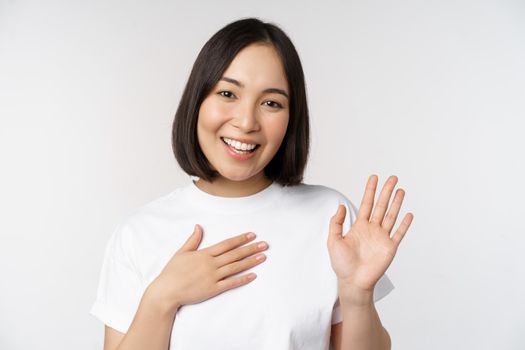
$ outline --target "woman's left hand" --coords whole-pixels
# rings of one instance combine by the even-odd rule
[[[385,216],[393,190],[398,180],[396,176],[390,176],[382,190],[372,216],[371,215],[378,179],[377,175],[371,175],[368,180],[363,198],[355,221],[346,235],[342,236],[342,229],[345,218],[346,210],[345,206],[341,204],[338,208],[337,213],[331,218],[327,243],[332,267],[338,278],[339,287],[348,288],[354,291],[361,291],[365,293],[372,293],[376,283],[386,271],[393,259],[400,243],[414,218],[412,213],[407,213],[392,238],[390,234],[397,218],[404,196],[404,192],[401,188],[397,190],[388,212]]]

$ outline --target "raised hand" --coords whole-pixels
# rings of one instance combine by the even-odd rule
[[[374,286],[390,265],[397,251],[398,247],[413,219],[413,213],[407,213],[391,238],[390,234],[397,218],[405,193],[401,188],[397,190],[392,203],[387,212],[391,195],[398,180],[397,176],[390,176],[386,182],[381,192],[376,207],[371,215],[378,181],[377,175],[371,175],[368,180],[363,198],[355,221],[346,235],[341,235],[346,212],[345,206],[341,204],[336,213],[330,220],[328,240],[327,244],[332,267],[338,278],[339,285],[365,292],[373,292]]]

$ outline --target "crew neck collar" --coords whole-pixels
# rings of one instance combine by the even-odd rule
[[[190,183],[186,187],[186,192],[188,196],[188,200],[198,206],[200,209],[225,213],[235,213],[251,211],[262,207],[272,203],[276,203],[281,189],[284,187],[274,181],[267,187],[251,195],[238,197],[224,197],[211,194],[201,189],[196,185],[196,181],[192,179]]]

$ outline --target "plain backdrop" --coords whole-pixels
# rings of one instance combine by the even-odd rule
[[[0,1],[0,272],[0,349],[102,349],[103,324],[88,313],[96,293],[104,249],[112,231],[128,212],[192,180],[178,166],[170,149],[171,122],[196,55],[209,37],[229,22],[252,15],[277,24],[289,34],[302,59],[311,114],[312,150],[304,182],[334,187],[359,206],[368,175],[378,174],[380,189],[389,175],[397,175],[406,195],[400,216],[414,212],[414,221],[387,272],[397,289],[376,304],[382,323],[391,335],[394,349],[525,349],[524,179],[525,57],[525,6],[523,1],[486,0],[476,1],[326,1],[309,3],[301,1]]]

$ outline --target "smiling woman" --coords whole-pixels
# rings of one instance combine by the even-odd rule
[[[175,115],[172,132],[173,152],[183,171],[199,178],[138,209],[118,227],[108,243],[97,296],[91,312],[106,324],[105,349],[193,349],[327,349],[331,343],[338,350],[354,341],[386,350],[388,335],[381,325],[373,304],[394,288],[384,272],[404,232],[389,240],[390,220],[397,215],[403,197],[396,194],[393,207],[382,227],[375,225],[386,214],[380,210],[373,213],[373,223],[368,224],[370,204],[375,192],[374,177],[368,183],[364,208],[358,213],[353,203],[341,193],[327,186],[302,183],[309,150],[309,119],[303,71],[299,57],[290,39],[278,26],[248,17],[228,24],[209,39],[197,57]],[[385,208],[396,181],[391,180],[381,193],[380,207]],[[263,240],[248,245],[257,236]],[[354,222],[359,224],[353,232]]]
[[[302,65],[294,46],[286,34],[277,26],[252,18],[231,23],[213,35],[203,47],[195,62],[174,119],[172,141],[174,153],[181,168],[188,174],[199,178],[197,187],[220,196],[241,196],[256,192],[268,186],[270,182],[274,181],[284,186],[301,184],[309,152],[309,117]],[[243,156],[224,148],[221,137],[249,144],[260,144],[252,156]],[[228,176],[223,176],[221,170],[228,171]]]
[[[221,79],[201,104],[197,124],[197,134],[200,147],[213,170],[218,171],[218,176],[211,182],[201,179],[197,183],[198,187],[221,196],[228,196],[228,189],[235,187],[254,194],[267,186],[273,181],[265,177],[264,168],[273,158],[281,145],[288,126],[289,114],[287,99],[287,80],[280,58],[272,44],[251,44],[240,51],[228,67]],[[223,138],[231,140],[226,147]],[[276,92],[281,90],[285,95]],[[248,152],[249,147],[252,151]]]

